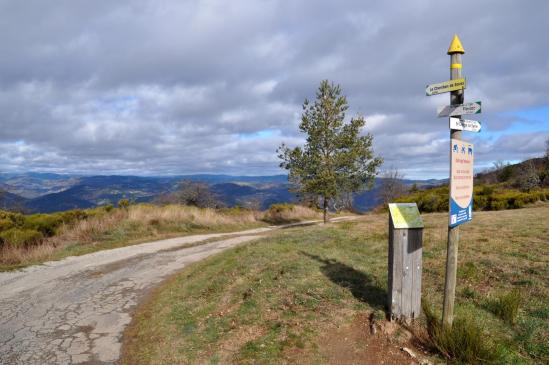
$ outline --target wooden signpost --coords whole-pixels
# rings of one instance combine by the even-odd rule
[[[449,88],[445,91],[450,91],[450,105],[439,108],[437,112],[439,117],[450,117],[450,181],[449,215],[446,271],[443,308],[443,325],[451,327],[453,322],[459,238],[459,225],[472,220],[473,184],[473,166],[474,148],[473,144],[462,140],[461,130],[476,132],[480,132],[480,122],[451,117],[467,114],[481,114],[481,101],[464,104],[464,96],[465,82],[462,87],[453,89]],[[450,78],[459,84],[463,79],[462,75],[462,56],[465,52],[456,34],[451,43],[447,53],[450,57]],[[433,95],[440,92],[428,93],[426,95]]]
[[[408,320],[417,318],[421,312],[421,290],[422,268],[422,235],[424,226],[416,203],[390,203],[389,208],[389,231],[388,280],[388,301],[389,315],[390,319]]]

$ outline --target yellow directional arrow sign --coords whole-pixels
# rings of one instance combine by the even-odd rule
[[[428,85],[426,87],[426,95],[429,96],[449,92],[458,90],[462,90],[466,88],[466,80],[463,78],[457,79],[447,81],[440,83]]]

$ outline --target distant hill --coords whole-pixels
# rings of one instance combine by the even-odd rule
[[[161,195],[175,190],[181,180],[188,180],[205,182],[221,201],[228,206],[246,206],[265,210],[273,203],[294,202],[298,199],[296,194],[288,191],[287,175],[261,176],[246,176],[212,175],[205,174],[161,177],[117,176],[81,176],[31,173],[18,175],[0,175],[0,189],[5,190],[4,197],[0,196],[0,206],[30,212],[50,212],[81,208],[81,209],[110,204],[116,205],[119,200],[124,198],[137,202],[151,202]],[[379,204],[378,194],[382,179],[376,179],[373,190],[355,194],[354,199],[355,208],[360,211],[368,211]],[[444,180],[403,180],[404,185],[432,186],[444,182]]]
[[[503,183],[509,186],[517,186],[522,173],[526,168],[528,164],[532,164],[540,177],[543,181],[546,173],[545,171],[546,167],[544,158],[533,158],[514,164],[502,164],[498,167],[487,171],[476,174],[475,178],[475,182],[489,184]]]
[[[45,173],[27,173],[23,174],[0,174],[0,189],[29,199],[52,193],[60,192],[78,183],[79,179],[78,176],[70,175],[65,175]]]
[[[11,193],[6,191],[0,191],[0,209],[4,209],[23,210],[28,202],[29,200],[16,194]]]

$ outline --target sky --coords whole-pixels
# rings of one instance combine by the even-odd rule
[[[496,160],[516,162],[543,154],[545,140],[549,138],[549,2],[545,0],[515,1],[345,1],[233,0],[229,1],[61,0],[0,1],[0,172],[49,172],[79,174],[172,175],[200,173],[223,173],[237,175],[265,175],[282,173],[275,152],[281,142],[293,147],[304,143],[304,135],[298,131],[304,98],[313,99],[321,80],[326,79],[340,85],[349,102],[348,118],[364,116],[367,122],[364,132],[373,134],[375,154],[384,158],[383,170],[398,169],[406,178],[423,179],[448,177],[449,130],[447,118],[436,118],[436,107],[449,104],[449,94],[426,97],[425,85],[449,80],[449,57],[446,52],[454,34],[458,34],[465,50],[462,71],[468,82],[464,101],[482,101],[482,114],[471,116],[483,123],[481,133],[464,132],[462,138],[475,144],[475,164],[477,172],[490,167]]]

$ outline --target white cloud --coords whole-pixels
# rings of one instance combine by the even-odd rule
[[[366,115],[366,131],[373,133],[375,149],[389,163],[412,174],[430,176],[447,170],[447,121],[435,115],[436,106],[448,104],[448,95],[424,97],[425,84],[447,79],[449,59],[445,52],[452,35],[458,31],[466,50],[463,73],[468,79],[466,101],[483,100],[482,122],[500,138],[470,137],[478,146],[477,162],[482,165],[497,159],[517,160],[541,154],[549,126],[546,120],[541,133],[519,133],[508,130],[517,119],[507,112],[547,105],[549,97],[548,51],[544,44],[549,25],[545,20],[549,3],[541,0],[522,3],[511,1],[464,1],[455,11],[455,19],[468,19],[464,23],[447,22],[447,3],[433,0],[387,3],[345,2],[345,6],[329,1],[300,2],[268,1],[110,1],[78,2],[62,0],[53,4],[34,0],[1,6],[0,39],[4,56],[0,61],[0,168],[4,170],[38,170],[87,173],[116,172],[143,174],[218,172],[261,174],[280,172],[274,151],[280,143],[304,143],[298,127],[303,99],[313,99],[320,80],[327,79],[341,84],[351,106],[348,116]],[[273,131],[271,137],[258,133],[266,130]]]

